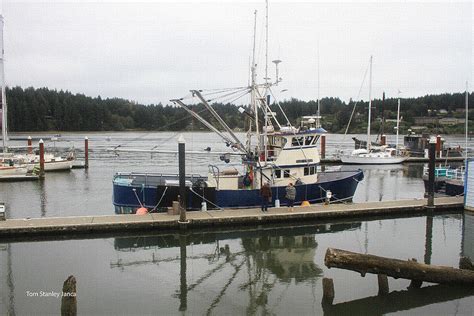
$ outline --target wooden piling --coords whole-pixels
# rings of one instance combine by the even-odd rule
[[[383,274],[379,274],[377,275],[378,279],[378,287],[379,287],[378,291],[378,295],[384,295],[389,293],[389,288],[388,279],[387,275]]]
[[[428,198],[427,205],[428,207],[432,207],[434,206],[434,202],[435,180],[435,158],[436,160],[435,153],[435,144],[433,139],[431,139],[429,145],[429,168],[428,173],[429,171],[428,178]]]
[[[44,150],[44,143],[42,139],[41,138],[39,142],[40,160],[40,167],[39,176],[40,178],[44,178],[45,171],[45,167]]]
[[[326,145],[326,135],[321,135],[321,159],[325,159]]]
[[[89,141],[87,136],[85,136],[84,145],[84,151],[85,159],[84,168],[87,169],[88,169],[89,165],[89,161],[88,163],[89,157]]]
[[[441,142],[441,135],[437,135],[436,138],[436,157],[441,157],[441,147],[442,149]]]
[[[75,276],[71,275],[64,281],[62,290],[61,309],[61,316],[77,316],[77,298],[76,285],[76,281]]]
[[[384,146],[382,145],[386,145],[386,135],[381,135],[380,144],[380,145]]]
[[[185,171],[185,142],[184,138],[181,134],[178,140],[178,153],[179,175],[179,181],[180,203],[180,216],[179,223],[183,225],[187,224],[186,213],[186,207],[187,203],[186,196]]]
[[[33,150],[32,152],[32,140],[31,136],[28,136],[27,143],[28,154],[32,154]]]
[[[335,295],[333,279],[329,278],[323,278],[322,281],[323,290],[322,305],[332,305],[334,300]]]

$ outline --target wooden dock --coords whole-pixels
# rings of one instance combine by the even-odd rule
[[[356,218],[361,219],[376,216],[412,216],[425,214],[429,212],[456,211],[463,211],[463,197],[440,197],[435,199],[435,208],[427,208],[425,199],[346,204],[316,205],[305,207],[295,207],[291,213],[286,207],[278,208],[270,208],[268,212],[262,213],[260,209],[231,209],[220,211],[199,211],[187,212],[187,228],[247,225],[292,222],[327,220],[347,218]],[[0,222],[0,238],[16,237],[58,235],[72,235],[96,233],[123,233],[138,230],[176,230],[184,227],[178,221],[180,215],[169,215],[165,213],[153,213],[145,215],[78,216],[66,217],[22,219],[8,219]]]
[[[465,158],[466,157],[444,157],[440,158],[436,158],[436,162],[464,162]],[[430,159],[423,157],[409,157],[408,159],[403,162],[404,163],[428,163]],[[324,158],[319,162],[322,164],[340,164],[342,163],[340,158]]]
[[[0,182],[9,182],[28,181],[34,181],[39,180],[39,176],[35,175],[6,175],[4,176],[0,176]]]

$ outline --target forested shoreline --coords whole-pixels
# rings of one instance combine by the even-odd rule
[[[180,108],[172,105],[154,104],[146,105],[133,102],[126,99],[93,97],[45,88],[29,88],[13,87],[6,90],[9,109],[8,116],[9,130],[13,132],[46,131],[105,131],[148,130],[152,131],[205,130],[205,127]],[[414,98],[405,98],[401,100],[401,132],[415,125],[417,117],[446,117],[463,119],[465,115],[465,93],[460,93],[431,95]],[[321,103],[322,126],[328,131],[334,133],[345,132],[355,101],[344,102],[337,98],[322,98]],[[383,127],[386,133],[392,133],[396,118],[397,99],[391,98],[383,100],[377,99],[372,101],[373,110],[372,127],[374,132],[380,132],[383,116],[385,120]],[[301,116],[315,114],[318,102],[293,99],[279,102],[292,124],[297,124]],[[244,130],[248,123],[238,109],[238,105],[217,103],[212,106],[225,120],[231,128]],[[364,132],[367,126],[367,101],[358,101],[349,132],[356,133]],[[426,124],[426,132],[439,132],[448,134],[464,132],[464,124],[442,125],[437,123]],[[197,105],[192,108],[205,117],[212,120],[202,105]],[[271,105],[281,123],[286,121],[275,103]],[[472,108],[473,92],[469,97],[469,108]],[[470,119],[474,113],[471,109]]]

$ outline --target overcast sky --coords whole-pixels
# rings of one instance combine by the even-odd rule
[[[265,1],[243,1],[198,2],[175,3],[170,1],[145,1],[138,3],[123,1],[4,1],[2,11],[5,21],[4,33],[6,83],[10,86],[29,86],[61,89],[93,96],[124,98],[147,104],[160,102],[167,104],[168,100],[186,95],[190,89],[214,89],[248,85],[249,59],[251,54],[254,10],[257,10],[257,46],[259,79],[264,77],[265,52],[264,33]],[[373,57],[373,98],[380,98],[385,90],[388,97],[396,97],[399,88],[405,97],[439,93],[464,91],[466,79],[472,88],[473,69],[473,6],[471,1],[457,2],[428,2],[396,1],[383,3],[351,1],[341,2],[298,2],[269,1],[269,60],[282,59],[280,73],[283,80],[277,91],[288,89],[280,97],[313,100],[318,98],[318,42],[319,51],[320,95],[340,98],[346,101],[357,96],[371,54]],[[360,98],[367,99],[369,90],[366,83]],[[274,68],[271,64],[269,73],[274,78]]]

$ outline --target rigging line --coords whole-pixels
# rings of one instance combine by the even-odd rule
[[[250,93],[250,90],[246,91],[245,91],[240,95],[233,99],[229,101],[228,102],[228,103],[232,103],[236,101],[241,98]]]
[[[227,98],[225,97],[231,96],[235,94],[240,93],[240,92],[249,90],[248,86],[247,88],[246,86],[245,88],[234,91],[220,96],[218,96],[212,99],[207,100],[208,102],[217,100],[223,98]]]
[[[185,116],[181,118],[167,124],[163,126],[156,130],[154,130],[139,136],[127,142],[119,144],[113,147],[116,149],[123,146],[136,141],[140,139],[144,138],[153,133],[161,131],[166,131],[166,128],[179,122],[185,120],[189,118],[188,116]],[[157,146],[161,144],[162,144],[170,139],[174,138],[177,134],[181,133],[183,131],[178,131],[173,134],[173,135],[166,139],[160,142]],[[199,114],[203,112],[207,110],[205,108],[195,112]]]
[[[209,90],[198,90],[204,93],[201,94],[203,95],[212,95],[221,93],[229,91],[245,89],[249,87],[246,86],[243,86],[241,87],[230,88],[215,90],[212,92],[206,93],[204,92]]]
[[[366,78],[368,70],[369,70],[369,66],[368,65],[364,74],[362,82],[357,96],[356,101],[353,108],[350,118],[345,131],[342,141],[344,141],[346,136],[351,122],[357,105],[359,102],[360,95]]]
[[[287,122],[288,125],[291,126],[290,120],[288,118],[286,114],[283,110],[280,103],[275,96],[271,88],[269,88],[270,93],[273,97],[275,101],[275,102],[282,113]]]
[[[190,192],[191,192],[197,196],[201,198],[210,204],[214,206],[220,210],[222,211],[225,209],[215,204],[204,197],[204,195],[201,196],[190,187]]]

